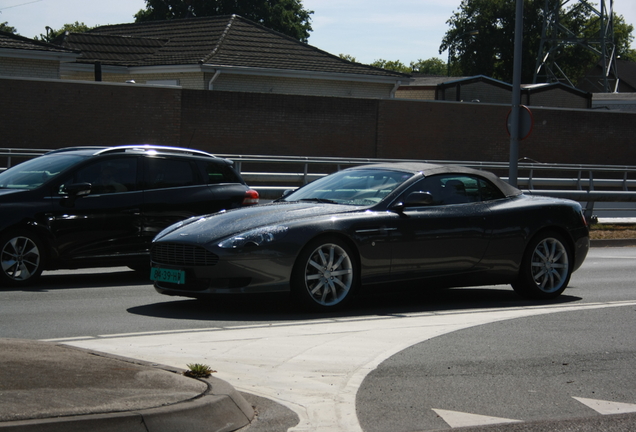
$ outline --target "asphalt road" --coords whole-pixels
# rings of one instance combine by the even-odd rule
[[[438,291],[401,290],[397,293],[377,292],[360,298],[352,309],[336,314],[320,315],[297,312],[282,295],[226,299],[206,303],[157,295],[143,276],[123,269],[47,273],[38,285],[27,290],[0,290],[0,337],[62,340],[70,344],[182,367],[193,359],[211,363],[221,377],[241,390],[263,397],[258,403],[269,404],[263,419],[270,413],[285,415],[285,422],[272,421],[265,430],[285,430],[298,420],[297,430],[425,431],[471,426],[493,430],[636,430],[636,391],[636,332],[636,248],[593,248],[584,266],[573,276],[570,286],[556,302],[536,303],[520,300],[509,287],[484,287]],[[277,411],[278,403],[288,408]]]

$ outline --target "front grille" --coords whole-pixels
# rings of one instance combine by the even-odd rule
[[[154,263],[179,266],[213,266],[217,264],[219,260],[218,256],[202,247],[198,246],[169,243],[155,243],[151,249],[151,258]]]

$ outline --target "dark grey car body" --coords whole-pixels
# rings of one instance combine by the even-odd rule
[[[361,286],[422,279],[448,286],[516,283],[530,241],[542,232],[556,233],[569,250],[569,272],[579,268],[589,249],[588,231],[578,203],[566,200],[525,195],[490,173],[455,166],[403,163],[366,166],[344,170],[354,179],[357,172],[398,173],[403,181],[376,202],[364,201],[364,205],[330,203],[323,199],[295,201],[294,196],[302,192],[302,188],[278,202],[214,214],[188,220],[167,229],[154,240],[151,252],[152,265],[157,268],[181,270],[185,276],[184,284],[155,280],[155,289],[162,294],[202,297],[207,294],[287,291],[294,289],[293,274],[304,249],[321,238],[343,245],[352,259],[356,282]],[[440,193],[423,190],[419,186],[432,187],[439,178],[439,185],[449,187],[454,180],[475,181],[484,186],[465,202],[426,201]],[[251,242],[241,238],[242,232],[259,240]],[[228,238],[237,243],[238,247],[227,247]]]

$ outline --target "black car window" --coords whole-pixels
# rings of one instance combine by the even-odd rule
[[[427,192],[431,193],[433,197],[433,201],[432,205],[443,205],[462,204],[502,198],[503,194],[499,189],[486,180],[473,176],[461,174],[445,174],[443,175],[434,175],[425,178],[408,188],[404,195],[405,196],[412,192],[417,191]]]
[[[23,162],[7,170],[0,173],[0,188],[25,189],[33,189],[52,179],[73,165],[82,161],[84,157],[73,155],[57,155],[43,156]]]
[[[144,183],[146,189],[162,189],[196,185],[203,183],[195,171],[194,166],[188,159],[146,158],[147,166],[145,173]]]
[[[60,189],[60,193],[64,194],[66,185],[70,183],[91,183],[91,194],[107,194],[134,191],[137,189],[136,179],[137,177],[137,158],[131,157],[123,157],[121,158],[111,158],[103,160],[98,160],[83,167],[77,170],[71,178],[64,182]]]
[[[505,196],[502,191],[490,182],[483,179],[479,179],[481,196],[482,201],[487,201],[504,198]]]
[[[234,183],[242,183],[232,168],[224,164],[210,162],[200,161],[199,165],[203,172],[206,178],[206,182],[209,184]]]

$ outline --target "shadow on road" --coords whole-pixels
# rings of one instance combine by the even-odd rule
[[[46,272],[34,283],[25,287],[3,287],[2,289],[6,291],[45,292],[66,289],[89,288],[98,288],[118,286],[130,286],[151,285],[149,278],[149,272],[137,271],[121,267],[109,269],[92,269],[70,270],[54,271]]]
[[[283,293],[228,296],[220,296],[206,300],[182,299],[177,297],[172,301],[168,301],[130,308],[128,312],[134,314],[173,319],[258,322],[265,321],[313,320],[323,318],[343,318],[406,314],[410,313],[435,312],[471,309],[512,308],[553,304],[560,304],[579,301],[580,297],[565,295],[551,301],[531,301],[522,299],[510,288],[506,286],[483,287],[423,290],[403,289],[398,292],[367,293],[359,295],[349,307],[340,311],[325,313],[304,311],[289,299],[289,295]]]

